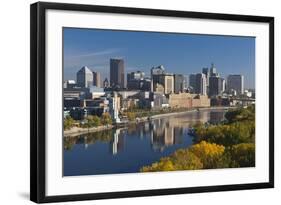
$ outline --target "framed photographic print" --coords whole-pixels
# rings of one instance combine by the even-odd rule
[[[274,18],[270,17],[132,8],[39,2],[31,5],[31,156],[30,199],[36,203],[129,197],[266,188],[274,188]]]

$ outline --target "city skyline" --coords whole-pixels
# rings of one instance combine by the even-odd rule
[[[209,67],[213,61],[218,72],[225,78],[230,74],[242,74],[245,78],[245,88],[255,88],[255,39],[251,37],[210,36],[210,35],[173,34],[150,32],[112,31],[108,30],[86,29],[72,29],[68,28],[64,30],[64,80],[76,79],[76,73],[81,67],[86,66],[93,71],[101,73],[101,81],[109,77],[110,65],[110,58],[120,58],[124,59],[125,67],[125,75],[130,72],[139,70],[145,72],[146,77],[150,77],[150,71],[151,67],[163,64],[167,71],[176,74],[190,75],[196,73],[201,73],[203,67]]]

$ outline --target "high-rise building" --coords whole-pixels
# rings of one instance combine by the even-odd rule
[[[103,88],[108,88],[110,86],[109,83],[108,79],[106,77],[105,80],[103,82]]]
[[[164,89],[164,94],[167,94],[174,93],[174,75],[170,73],[167,73],[166,74],[165,69],[161,64],[160,66],[154,67],[151,70],[151,90],[152,92],[156,91],[156,88],[160,86],[158,85],[162,85]]]
[[[199,74],[196,74],[196,82],[195,93],[203,95],[206,95],[207,93],[206,78],[205,74],[201,73],[197,73]]]
[[[127,74],[127,88],[130,90],[137,90],[150,91],[150,86],[151,82],[150,79],[145,78],[145,73],[141,71],[137,71],[135,72],[131,72]]]
[[[160,75],[165,74],[165,69],[163,65],[159,65],[161,66],[153,67],[151,69],[151,92],[154,92],[158,83],[160,82]]]
[[[93,85],[97,87],[101,87],[101,82],[100,73],[98,72],[93,72]]]
[[[124,60],[122,59],[110,59],[110,86],[114,88],[125,88],[125,75]]]
[[[238,75],[238,74],[236,75],[229,75],[227,79],[227,90],[229,91],[234,90],[238,93],[236,94],[243,94],[244,92],[244,76],[242,75]]]
[[[86,66],[83,66],[77,73],[76,75],[77,79],[77,86],[82,87],[91,87],[89,86],[93,85],[93,74],[91,70]]]
[[[193,93],[195,92],[196,86],[196,74],[190,74],[189,77],[189,86],[192,87]]]
[[[224,78],[220,78],[221,82],[221,91],[222,93],[225,92],[226,88],[226,82]]]
[[[223,78],[216,76],[210,76],[209,81],[209,96],[214,96],[222,94],[223,90],[224,92],[225,86],[225,80]]]
[[[163,75],[163,80],[162,80],[164,83],[164,93],[167,94],[174,93],[174,75],[172,74],[165,73],[167,74]]]
[[[174,92],[177,93],[183,92],[184,88],[184,76],[180,74],[174,74]]]
[[[219,75],[216,70],[216,67],[215,69],[213,62],[211,65],[210,72],[210,76],[219,76]]]
[[[141,71],[135,71],[137,72],[133,72],[127,73],[127,82],[131,80],[140,80],[144,79],[145,75],[145,73]]]
[[[189,76],[188,75],[184,75],[184,79],[183,86],[184,90],[188,89],[189,83]]]
[[[192,88],[193,89],[193,93],[204,95],[208,94],[207,93],[206,77],[205,74],[201,73],[197,73],[199,74],[190,74],[189,77],[189,84]]]
[[[202,73],[205,74],[206,80],[206,85],[209,86],[209,79],[210,73],[209,72],[209,68],[205,67],[207,68],[202,68]]]

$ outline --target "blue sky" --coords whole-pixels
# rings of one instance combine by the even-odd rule
[[[255,38],[251,37],[238,37],[228,36],[206,35],[177,34],[150,32],[142,32],[120,31],[90,29],[64,28],[64,76],[65,80],[76,79],[76,73],[82,66],[88,66],[91,70],[96,71],[101,73],[102,80],[109,75],[109,59],[119,57],[124,59],[125,63],[125,73],[138,70],[144,71],[148,77],[151,66],[164,65],[167,72],[187,75],[193,73],[197,73],[201,72],[203,67],[209,67],[213,62],[221,76],[225,77],[229,74],[243,74],[245,77],[245,88],[255,88]]]

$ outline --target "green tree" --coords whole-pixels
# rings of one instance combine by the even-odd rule
[[[101,121],[99,117],[94,115],[95,116],[91,116],[91,115],[87,117],[86,127],[96,127],[101,125]]]
[[[128,120],[132,121],[136,120],[136,116],[135,112],[127,112],[127,114]]]
[[[200,158],[198,157],[193,153],[187,149],[180,149],[170,156],[171,160],[173,163],[176,170],[194,170],[201,169],[203,168],[203,164]]]
[[[67,130],[73,127],[75,122],[76,121],[72,118],[70,117],[72,116],[66,116],[66,118],[64,120],[64,130]]]
[[[112,124],[112,119],[109,113],[107,112],[106,112],[102,114],[101,118],[101,122],[103,125],[107,125]]]
[[[234,145],[230,151],[231,152],[232,162],[232,167],[254,167],[255,165],[255,144],[253,143],[243,143],[235,145]]]

